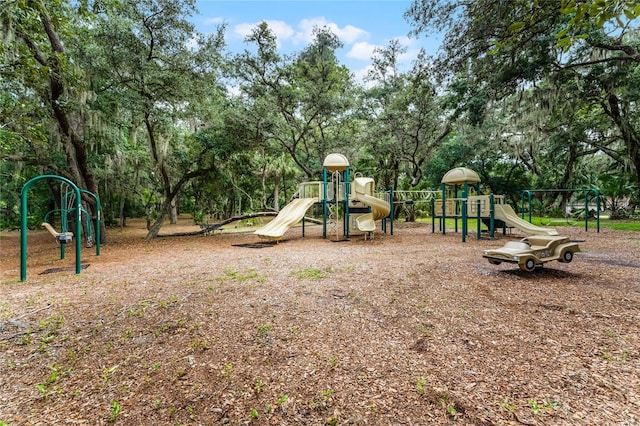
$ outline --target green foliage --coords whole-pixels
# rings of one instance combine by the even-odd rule
[[[122,411],[122,407],[120,403],[119,402],[115,400],[111,402],[110,408],[109,419],[108,417],[109,422],[115,422]]]
[[[609,211],[611,219],[621,219],[630,218],[633,214],[633,207],[634,202],[633,198],[637,196],[638,192],[638,188],[636,184],[631,182],[631,176],[627,176],[614,172],[609,172],[599,176],[599,186],[604,202],[602,208]],[[635,200],[636,206],[639,200]]]
[[[38,390],[45,398],[48,397],[51,392],[55,390],[55,384],[61,376],[70,374],[71,369],[62,369],[58,366],[54,365],[50,369],[51,371],[48,377],[42,382],[35,385]]]
[[[573,0],[561,0],[560,13],[570,18],[564,29],[559,32],[556,36],[559,46],[566,49],[570,48],[575,39],[585,38],[586,34],[592,26],[602,29],[606,26],[617,30],[624,29],[633,21],[640,16],[640,4],[634,1],[622,0],[604,0],[589,2],[585,2]]]
[[[207,36],[193,32],[194,1],[151,0],[143,2],[10,2],[0,10],[3,37],[0,56],[0,228],[17,228],[21,185],[36,175],[50,172],[76,180],[84,187],[99,189],[104,220],[111,225],[128,216],[147,216],[153,237],[163,223],[172,203],[202,223],[256,210],[276,209],[288,202],[300,181],[320,179],[324,157],[334,151],[349,157],[354,172],[374,177],[379,187],[406,189],[437,187],[443,174],[455,166],[470,166],[483,177],[483,189],[516,198],[523,187],[601,187],[609,208],[621,217],[633,217],[639,198],[638,106],[640,101],[640,66],[637,33],[638,3],[622,0],[473,2],[415,0],[407,13],[419,32],[448,30],[442,52],[436,60],[421,53],[410,70],[397,67],[406,47],[396,40],[375,51],[365,86],[357,83],[335,53],[343,47],[338,37],[326,28],[317,28],[310,43],[288,56],[279,52],[277,36],[265,22],[255,27],[246,40],[251,48],[237,55],[224,56],[224,26]],[[56,198],[48,185],[36,185],[29,195],[29,227],[37,227],[43,216],[54,207]],[[51,38],[45,33],[44,22],[51,23]],[[489,23],[486,16],[502,17]]]
[[[637,111],[638,95],[636,76],[640,66],[637,34],[637,3],[613,0],[593,2],[564,1],[561,7],[557,2],[531,2],[517,0],[509,2],[438,2],[416,1],[406,15],[415,22],[417,32],[428,31],[434,27],[447,30],[443,51],[435,62],[441,78],[453,81],[444,99],[444,106],[452,111],[452,117],[465,122],[457,128],[468,133],[464,123],[483,133],[492,151],[480,151],[474,162],[487,166],[486,162],[477,160],[493,153],[497,162],[520,163],[533,187],[579,187],[583,168],[592,176],[607,169],[594,169],[591,163],[605,153],[618,173],[631,169],[640,169]],[[557,42],[567,43],[567,37],[573,37],[561,58],[557,56]],[[500,22],[487,24],[486,16],[501,16]],[[489,169],[482,175],[498,177]],[[615,28],[611,36],[607,32]]]

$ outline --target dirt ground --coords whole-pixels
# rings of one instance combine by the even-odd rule
[[[583,242],[572,264],[552,262],[529,274],[509,264],[489,265],[481,252],[525,235],[516,234],[477,241],[473,234],[462,244],[460,233],[432,234],[430,224],[395,223],[394,235],[377,232],[372,242],[360,236],[339,243],[322,237],[322,226],[307,226],[304,239],[299,228],[291,229],[279,244],[262,244],[251,232],[162,238],[144,242],[144,222],[131,221],[127,229],[111,229],[100,256],[83,247],[82,263],[89,266],[76,276],[74,247],[71,243],[62,262],[54,239],[41,230],[29,232],[27,282],[19,282],[19,232],[0,233],[0,425],[105,424],[140,425],[431,425],[455,423],[469,425],[631,425],[640,423],[640,234],[603,229],[600,234],[575,227],[561,229],[562,234]],[[163,234],[196,229],[185,219],[178,225],[165,227]],[[51,268],[68,268],[60,272],[40,274]]]

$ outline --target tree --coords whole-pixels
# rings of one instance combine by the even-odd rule
[[[609,135],[599,141],[589,137],[583,141],[609,155],[619,156],[622,152],[611,148],[611,133],[625,148],[624,156],[633,164],[640,183],[640,150],[639,127],[636,117],[639,94],[636,88],[639,63],[637,30],[637,2],[625,2],[614,0],[595,2],[540,0],[534,2],[519,0],[507,2],[430,1],[416,0],[405,15],[414,22],[416,33],[434,29],[447,31],[447,37],[437,62],[439,69],[459,75],[466,75],[465,80],[478,102],[469,104],[482,121],[490,107],[494,108],[499,101],[511,95],[531,91],[551,96],[539,105],[550,111],[555,93],[572,83],[578,90],[571,90],[572,103],[589,102],[591,111],[609,118]],[[588,134],[608,134],[600,128],[587,130]],[[552,84],[552,89],[548,90],[546,84]],[[566,95],[560,102],[567,103]],[[487,15],[496,19],[486,20]]]
[[[82,70],[65,47],[65,42],[72,43],[74,27],[91,18],[83,6],[86,2],[71,5],[63,2],[40,0],[25,2],[14,2],[4,1],[0,10],[1,31],[5,42],[0,49],[4,64],[0,67],[0,79],[3,91],[2,100],[17,107],[10,116],[3,117],[3,139],[10,140],[13,157],[34,164],[41,164],[51,171],[68,177],[80,187],[98,195],[98,187],[90,166],[89,151],[83,135],[85,130],[86,81]],[[59,143],[65,159],[65,165],[56,162],[51,154],[58,152],[56,143]],[[55,132],[45,135],[53,123],[55,123]],[[26,122],[31,119],[36,119],[32,125]],[[88,197],[88,201],[91,205],[93,200]],[[26,114],[20,118],[20,111]]]
[[[179,2],[164,0],[147,0],[124,4],[120,9],[105,11],[93,32],[95,41],[101,57],[93,59],[94,69],[104,87],[98,90],[108,92],[115,103],[115,110],[131,121],[128,138],[137,138],[137,132],[142,128],[155,170],[154,174],[162,194],[162,201],[154,222],[149,228],[147,239],[156,237],[167,216],[175,213],[176,201],[182,187],[193,178],[207,174],[213,170],[212,155],[215,145],[198,143],[204,140],[189,138],[187,124],[204,106],[223,105],[219,100],[224,92],[215,79],[221,64],[220,51],[223,45],[222,30],[207,38],[195,33],[192,24],[185,18],[194,10],[193,1]]]
[[[324,157],[343,142],[342,129],[348,126],[349,118],[348,113],[352,97],[350,76],[346,68],[337,63],[335,52],[341,45],[338,39],[328,29],[315,29],[313,42],[297,56],[280,56],[277,51],[277,39],[264,21],[254,29],[245,41],[255,44],[255,54],[247,50],[233,59],[242,94],[254,123],[257,138],[263,146],[274,144],[276,148],[270,147],[265,151],[285,151],[308,178],[318,177]]]
[[[388,163],[387,155],[394,159],[390,164],[395,164],[397,169],[395,178],[385,184],[397,186],[398,173],[405,173],[409,178],[409,185],[414,188],[422,181],[425,162],[451,131],[451,125],[444,117],[438,104],[439,99],[431,79],[429,60],[426,56],[420,56],[410,72],[400,72],[397,67],[399,56],[407,50],[401,46],[397,40],[392,40],[387,47],[376,49],[372,67],[367,80],[375,85],[367,92],[368,117],[370,121],[370,129],[376,136],[371,138],[373,155]]]

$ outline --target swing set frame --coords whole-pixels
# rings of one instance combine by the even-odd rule
[[[528,203],[528,219],[530,223],[532,219],[532,193],[584,193],[584,221],[585,231],[588,231],[588,224],[589,220],[588,216],[589,194],[593,192],[596,205],[595,219],[596,223],[596,232],[600,233],[600,212],[601,208],[600,195],[600,191],[596,188],[581,188],[577,189],[528,189],[522,192],[521,207],[521,213],[523,220],[525,217],[525,202]]]
[[[66,223],[68,213],[72,212],[74,216],[75,230],[72,232],[75,237],[75,270],[76,274],[80,274],[82,269],[81,260],[81,245],[82,225],[81,221],[82,207],[82,203],[81,194],[84,193],[94,198],[96,205],[96,223],[95,227],[96,241],[96,255],[100,256],[100,244],[101,210],[99,198],[94,194],[86,190],[81,190],[70,180],[61,176],[55,175],[42,175],[31,179],[24,185],[21,192],[20,215],[21,219],[20,248],[20,281],[26,281],[27,253],[27,198],[29,190],[35,183],[41,180],[57,180],[69,186],[70,190],[69,193],[62,194],[64,198],[69,197],[72,192],[74,196],[68,207],[66,204],[61,205],[61,217],[63,218],[61,222]],[[59,239],[61,254],[61,259],[64,259],[66,243],[69,237]],[[67,229],[63,229],[63,234],[68,234]]]

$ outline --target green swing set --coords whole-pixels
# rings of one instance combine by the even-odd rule
[[[86,242],[88,247],[96,246],[96,256],[100,256],[100,221],[101,211],[99,198],[89,191],[80,189],[71,181],[63,177],[55,175],[41,175],[30,180],[22,187],[20,208],[21,220],[21,261],[20,278],[22,282],[26,280],[27,232],[27,197],[29,190],[33,184],[41,180],[61,180],[61,197],[60,208],[48,212],[45,216],[41,226],[49,231],[60,245],[60,258],[64,260],[66,244],[71,242],[76,235],[76,275],[81,273],[82,212],[85,214]],[[93,234],[90,214],[82,206],[81,193],[94,198],[96,206],[95,240]],[[48,221],[49,216],[57,212],[60,216],[61,231],[57,231]],[[72,232],[69,227],[70,218],[74,228]]]

